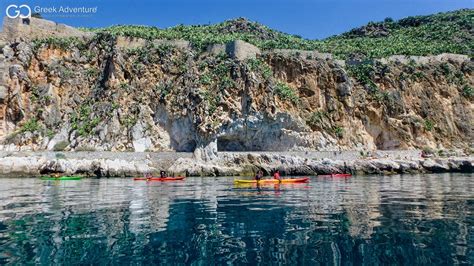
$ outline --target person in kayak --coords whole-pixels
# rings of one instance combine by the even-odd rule
[[[280,170],[276,170],[273,175],[273,178],[277,180],[279,180],[280,183],[281,181],[281,177],[279,171]]]
[[[166,178],[166,172],[162,170],[160,172],[160,178]]]
[[[263,172],[260,170],[259,170],[256,175],[255,178],[255,179],[257,182],[261,180],[263,177]]]

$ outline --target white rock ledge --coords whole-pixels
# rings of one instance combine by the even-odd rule
[[[301,155],[285,155],[258,153],[220,153],[216,159],[209,161],[201,161],[193,158],[187,153],[154,154],[140,153],[110,153],[106,154],[93,152],[87,154],[35,153],[0,154],[0,176],[11,177],[33,177],[55,173],[96,177],[117,177],[140,176],[146,173],[158,173],[161,169],[173,174],[191,176],[239,176],[252,175],[258,170],[263,170],[265,174],[269,174],[278,169],[285,175],[311,175],[348,172],[359,175],[366,174],[388,174],[460,172],[473,173],[474,157],[472,156],[441,158],[425,158],[407,157],[402,159],[396,158],[364,158],[352,159],[346,157],[342,159],[317,158]]]

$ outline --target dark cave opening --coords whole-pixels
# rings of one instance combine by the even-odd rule
[[[236,139],[230,139],[221,137],[217,139],[217,145],[218,151],[246,151],[245,145],[244,145],[243,141]]]
[[[217,145],[218,151],[223,151],[223,152],[227,151],[232,152],[244,152],[257,151],[261,151],[263,150],[261,146],[257,143],[251,142],[253,141],[246,140],[236,137],[222,136],[224,137],[219,137],[217,140]]]
[[[172,149],[176,151],[177,152],[193,152],[196,148],[197,144],[195,140],[191,140],[186,142],[187,143],[177,143],[176,141],[172,140],[171,145]]]

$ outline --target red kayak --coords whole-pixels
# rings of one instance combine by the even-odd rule
[[[349,174],[328,174],[324,175],[318,175],[318,177],[350,177],[353,175]]]
[[[178,176],[180,177],[152,177],[148,178],[144,177],[138,178],[134,178],[135,181],[162,181],[160,182],[169,181],[176,181],[183,180],[186,178],[184,177]]]

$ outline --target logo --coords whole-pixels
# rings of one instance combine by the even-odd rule
[[[27,18],[31,17],[31,9],[28,5],[24,4],[19,6],[12,4],[13,5],[9,5],[6,9],[6,14],[8,17],[13,19],[18,17],[23,18]]]

